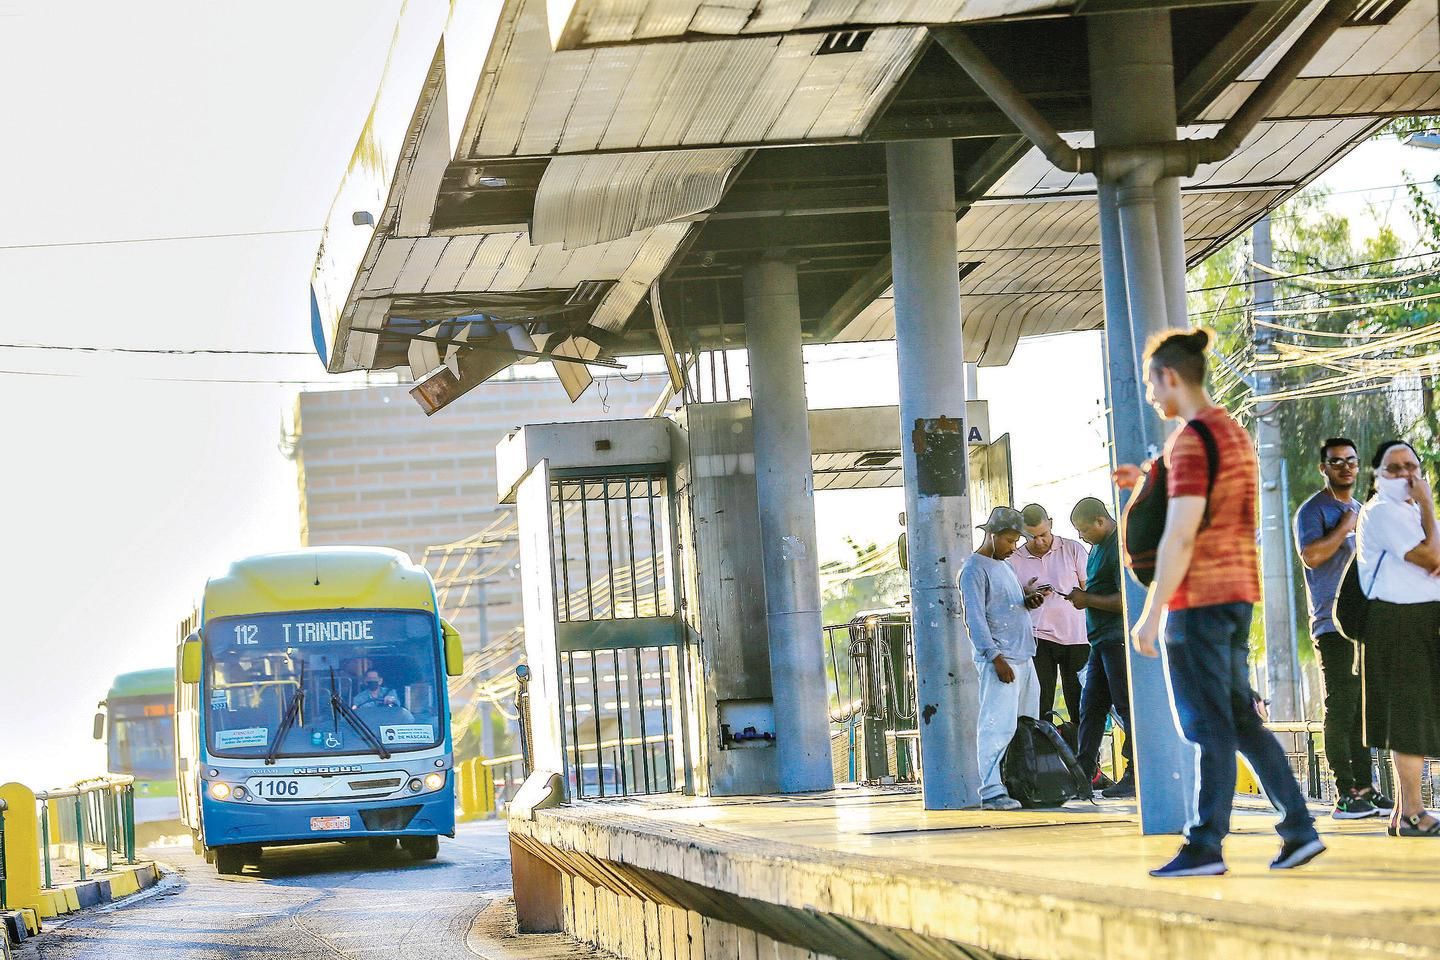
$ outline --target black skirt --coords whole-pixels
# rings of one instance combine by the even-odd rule
[[[1360,658],[1364,708],[1365,744],[1411,755],[1440,757],[1440,602],[1405,604],[1371,601]]]

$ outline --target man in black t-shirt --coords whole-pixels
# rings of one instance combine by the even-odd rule
[[[1091,545],[1086,570],[1086,589],[1072,591],[1067,598],[1078,609],[1085,610],[1090,648],[1081,700],[1077,757],[1082,769],[1098,781],[1098,755],[1109,712],[1113,708],[1126,734],[1121,753],[1127,769],[1119,781],[1101,791],[1106,798],[1127,798],[1135,796],[1128,688],[1126,634],[1121,591],[1121,572],[1117,525],[1102,502],[1094,497],[1080,500],[1071,512],[1071,521],[1081,539]]]

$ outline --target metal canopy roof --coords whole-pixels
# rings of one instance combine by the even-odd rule
[[[493,349],[493,370],[523,359],[662,353],[647,297],[656,282],[671,331],[685,350],[741,344],[740,272],[747,259],[774,253],[798,260],[805,334],[816,341],[892,338],[884,141],[929,136],[951,137],[956,164],[957,252],[968,357],[986,364],[1006,363],[1021,336],[1097,327],[1103,322],[1094,178],[1057,171],[1028,143],[927,33],[924,24],[969,22],[966,32],[1075,145],[1090,143],[1086,13],[1137,5],[1129,0],[1059,3],[1048,0],[742,0],[722,6],[700,0],[577,0],[569,5],[539,0],[506,0],[497,12],[457,0],[447,23],[425,22],[397,35],[397,43],[432,44],[428,71],[388,71],[357,158],[369,142],[376,162],[354,164],[335,203],[315,275],[331,371],[410,365],[417,378],[458,350]],[[1232,158],[1200,168],[1184,185],[1187,256],[1197,262],[1317,175],[1392,115],[1440,112],[1440,30],[1433,2],[1395,0],[1365,7],[1369,20],[1339,29]],[[1171,10],[1182,137],[1207,137],[1230,116],[1318,9],[1318,3],[1282,0],[1264,3],[1155,3]],[[590,382],[583,366],[562,362],[556,366],[573,397]],[[445,322],[482,315],[489,325]]]

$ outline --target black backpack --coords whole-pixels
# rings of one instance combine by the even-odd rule
[[[1054,726],[1047,722],[1022,715],[1018,720],[1016,732],[1001,762],[1001,778],[1009,795],[1027,808],[1060,806],[1069,800],[1079,798],[1094,799],[1090,779],[1081,769],[1071,750]]]
[[[1362,643],[1368,619],[1370,599],[1360,583],[1357,552],[1348,561],[1335,597],[1332,614],[1336,627],[1345,638],[1357,643]],[[1385,556],[1383,551],[1372,578],[1370,587],[1372,591]]]
[[[1148,587],[1154,579],[1159,544],[1163,535],[1168,507],[1167,469],[1163,457],[1156,457],[1146,465],[1141,481],[1124,508],[1121,518],[1121,541],[1124,565],[1141,585]],[[1206,517],[1202,522],[1201,530],[1208,526],[1208,498],[1213,489],[1219,467],[1218,447],[1208,426],[1197,419],[1188,422],[1185,428],[1193,428],[1204,446],[1207,460],[1207,496]]]

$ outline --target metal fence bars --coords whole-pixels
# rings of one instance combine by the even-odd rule
[[[830,711],[837,747],[834,751],[837,779],[858,782],[914,781],[917,769],[913,737],[904,735],[915,731],[916,703],[911,624],[907,610],[888,610],[859,614],[848,622],[824,627],[828,670],[832,678]],[[838,764],[841,756],[845,758],[843,768]]]
[[[7,905],[7,874],[5,832],[5,820],[8,809],[8,803],[0,797],[0,909]]]
[[[83,881],[94,868],[90,862],[103,854],[105,871],[111,871],[117,859],[130,863],[135,863],[134,777],[126,775],[108,775],[78,782],[74,786],[41,791],[35,794],[39,809],[44,890],[54,889],[54,871],[52,862],[73,861],[78,867],[79,879]]]
[[[457,792],[463,818],[472,819],[498,816],[524,781],[526,774],[522,755],[515,754],[494,758],[473,758],[456,764]]]
[[[683,713],[680,709],[680,630],[677,622],[670,533],[673,523],[667,480],[664,474],[648,473],[637,475],[556,477],[551,483],[553,569],[562,730],[570,797],[588,799],[670,792],[683,787]]]
[[[1328,763],[1323,746],[1323,721],[1272,722],[1266,725],[1279,737],[1292,769],[1308,798],[1332,805],[1337,799],[1333,772]],[[1440,761],[1426,759],[1424,763],[1421,784],[1422,804],[1432,808],[1440,797]],[[1388,750],[1373,750],[1372,781],[1378,784],[1382,792],[1395,796],[1393,769]]]

